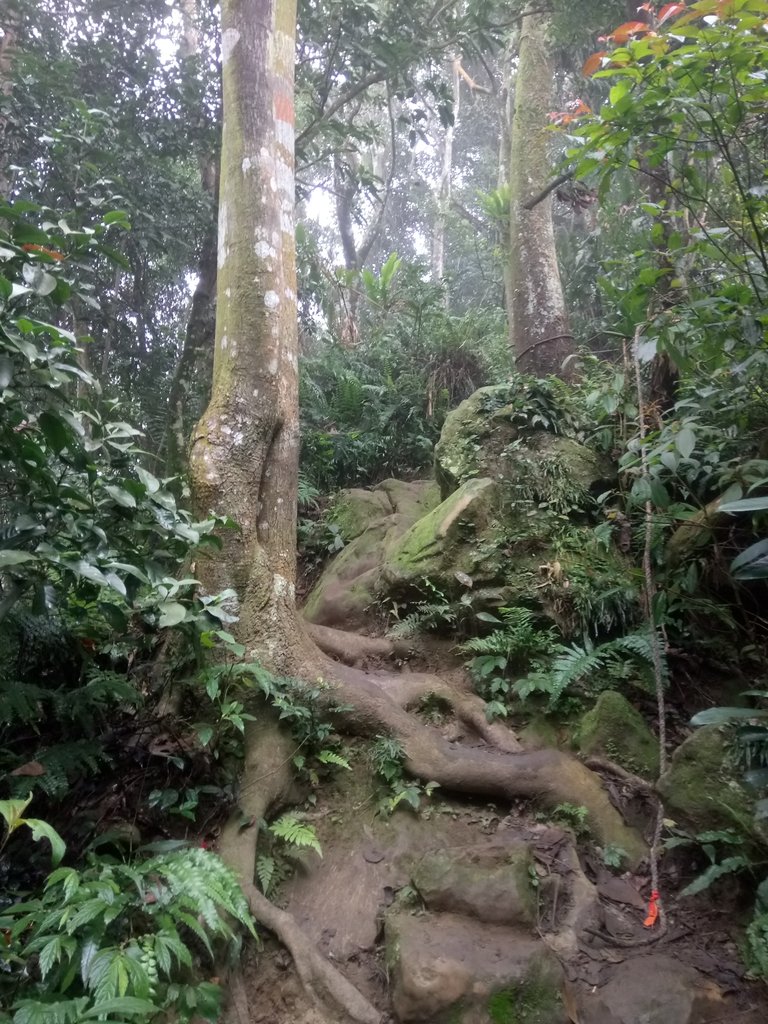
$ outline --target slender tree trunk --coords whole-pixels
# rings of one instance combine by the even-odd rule
[[[431,262],[433,282],[442,282],[444,278],[445,251],[445,232],[451,204],[453,161],[453,151],[455,128],[460,112],[460,81],[459,74],[460,60],[456,57],[451,63],[453,98],[452,121],[444,130],[441,148],[441,173],[437,205],[437,212],[433,226]]]
[[[0,18],[0,29],[4,33],[0,39],[0,199],[10,199],[11,183],[8,170],[13,147],[8,128],[8,120],[6,109],[12,95],[13,87],[13,62],[16,51],[19,26],[19,13],[12,0]]]
[[[562,362],[575,351],[564,300],[555,247],[551,200],[549,196],[528,211],[524,203],[541,191],[552,175],[547,130],[547,114],[552,109],[553,87],[553,64],[548,36],[548,15],[528,14],[522,19],[511,136],[510,177],[510,238],[509,271],[507,278],[510,340],[518,369],[526,373],[567,375]]]
[[[214,207],[211,222],[204,236],[197,269],[197,283],[192,298],[182,351],[173,376],[168,401],[168,416],[162,454],[167,475],[177,475],[186,468],[186,455],[195,415],[193,399],[196,392],[201,392],[203,401],[207,405],[210,384],[215,333],[215,304],[217,257],[217,227]],[[198,404],[197,415],[201,411]]]
[[[278,667],[291,660],[296,634],[294,602],[296,531],[296,495],[299,441],[297,359],[297,316],[294,226],[293,83],[296,0],[226,0],[222,5],[222,70],[224,115],[220,181],[216,336],[211,400],[195,431],[189,465],[194,500],[201,514],[211,511],[235,518],[240,529],[224,531],[224,550],[199,562],[197,576],[210,593],[233,587],[242,600],[236,632],[253,653]]]

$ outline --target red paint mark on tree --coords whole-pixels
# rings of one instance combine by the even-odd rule
[[[289,95],[279,93],[274,96],[274,115],[276,119],[293,125],[295,120],[294,105],[292,99]]]

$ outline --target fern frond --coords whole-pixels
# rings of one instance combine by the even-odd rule
[[[166,900],[165,910],[186,923],[188,919],[173,909],[175,903],[196,917],[202,917],[209,930],[214,934],[230,935],[231,931],[222,914],[228,914],[255,934],[250,911],[235,874],[214,854],[200,848],[195,848],[155,858],[143,867],[144,876],[159,875],[167,887],[172,901]]]
[[[550,706],[554,706],[568,687],[582,679],[586,675],[592,673],[604,664],[607,654],[603,647],[595,648],[573,644],[571,648],[564,648],[555,660],[551,669]]]
[[[300,821],[289,813],[282,816],[268,828],[271,833],[291,846],[311,848],[322,857],[322,850],[316,834],[314,828]]]
[[[275,876],[276,863],[274,858],[266,855],[257,856],[256,867],[256,872],[262,892],[268,896]]]
[[[326,765],[333,765],[347,770],[351,770],[351,767],[349,763],[345,758],[334,752],[329,750],[323,750],[316,756],[319,762]]]
[[[0,725],[26,725],[40,718],[40,704],[51,697],[50,691],[35,685],[15,680],[9,680],[1,679],[0,684]]]

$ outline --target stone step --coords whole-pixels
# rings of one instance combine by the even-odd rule
[[[477,1024],[506,1019],[523,1024],[563,1024],[567,1019],[561,1003],[562,969],[559,962],[540,940],[526,930],[482,922],[459,914],[425,912],[420,914],[396,912],[388,914],[385,927],[387,956],[392,988],[393,1009],[400,1024],[427,1022],[434,1024]]]

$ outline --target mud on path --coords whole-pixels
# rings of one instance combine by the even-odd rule
[[[352,768],[317,791],[318,805],[307,814],[322,844],[323,857],[308,854],[276,897],[315,949],[353,985],[384,1022],[451,1024],[622,1024],[762,1024],[768,1017],[765,987],[748,981],[739,960],[739,929],[730,909],[715,905],[707,896],[677,902],[678,877],[664,879],[669,929],[661,940],[649,946],[643,925],[650,883],[644,863],[623,874],[609,872],[588,836],[578,843],[535,802],[526,799],[488,800],[437,789],[418,814],[402,808],[387,816],[377,812],[382,790],[369,765],[367,741],[352,740],[347,751]],[[261,949],[248,949],[233,997],[234,1020],[286,1024],[341,1024],[349,1018],[309,995],[297,974],[290,954],[267,936]],[[429,668],[462,700],[469,684],[446,646],[432,643],[421,652],[421,661],[400,666],[403,688],[408,691],[412,667]],[[490,745],[455,714],[428,723],[450,746],[482,749]],[[613,799],[620,804],[633,795],[613,785]],[[369,658],[366,667],[375,674],[380,665]]]

